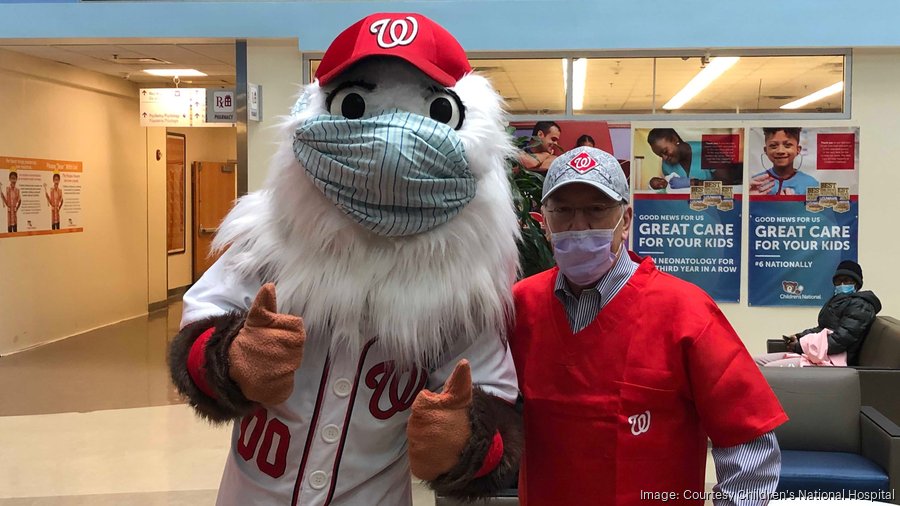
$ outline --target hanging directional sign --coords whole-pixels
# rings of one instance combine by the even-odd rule
[[[140,104],[141,126],[152,127],[184,127],[199,126],[206,123],[205,113],[206,99],[206,88],[156,88],[156,89],[140,89]]]

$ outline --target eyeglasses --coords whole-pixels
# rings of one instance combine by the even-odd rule
[[[600,223],[605,221],[613,214],[611,210],[620,208],[621,204],[603,206],[599,205],[580,207],[561,206],[547,209],[548,215],[556,224],[563,225],[571,223],[575,218],[576,214],[580,211],[590,223]]]

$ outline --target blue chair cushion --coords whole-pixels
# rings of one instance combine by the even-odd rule
[[[889,491],[889,478],[885,471],[873,462],[858,454],[835,452],[803,451],[782,450],[782,467],[777,491],[782,492],[816,491],[829,492],[839,492],[851,490],[871,492]]]

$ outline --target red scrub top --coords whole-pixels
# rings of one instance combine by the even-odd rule
[[[524,399],[525,448],[519,486],[521,503],[531,505],[618,505],[647,504],[640,492],[703,492],[708,435],[716,447],[729,447],[748,442],[770,431],[788,419],[781,406],[730,324],[707,294],[694,285],[657,270],[650,258],[641,259],[631,254],[640,267],[619,293],[605,306],[591,325],[573,335],[563,306],[553,293],[558,268],[522,280],[513,287],[517,320],[509,341]],[[695,501],[675,501],[679,504],[703,504],[702,497]]]

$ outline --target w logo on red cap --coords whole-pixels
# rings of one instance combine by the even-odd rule
[[[570,167],[581,173],[587,172],[598,165],[597,161],[586,152],[582,152],[570,160],[567,164]]]
[[[411,44],[415,39],[418,33],[418,22],[413,16],[408,16],[404,19],[393,19],[388,18],[380,19],[372,23],[370,27],[370,32],[376,35],[377,43],[381,48],[388,49],[398,46],[405,46]],[[386,40],[386,36],[390,41]]]

